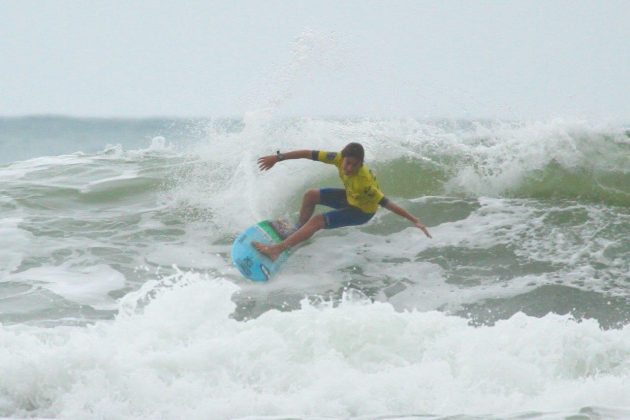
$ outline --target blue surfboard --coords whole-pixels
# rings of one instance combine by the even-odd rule
[[[255,249],[252,245],[252,241],[264,243],[278,243],[296,230],[291,226],[289,222],[282,220],[264,220],[244,230],[235,240],[233,244],[231,253],[232,263],[236,266],[243,276],[253,281],[266,281],[273,277],[280,269],[289,256],[289,251],[283,251],[274,262],[269,258]]]

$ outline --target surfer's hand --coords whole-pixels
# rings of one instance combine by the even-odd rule
[[[264,156],[259,158],[257,162],[260,169],[260,170],[265,171],[271,169],[278,161],[278,159],[276,155],[267,155],[269,156]]]
[[[415,226],[422,230],[424,233],[428,238],[432,238],[432,237],[425,225],[419,221],[418,220],[415,224]]]

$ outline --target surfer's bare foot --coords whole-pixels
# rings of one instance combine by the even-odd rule
[[[252,244],[258,251],[262,253],[268,257],[274,262],[278,257],[282,251],[278,245],[269,245],[257,242],[252,242]]]

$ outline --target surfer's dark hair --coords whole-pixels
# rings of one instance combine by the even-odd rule
[[[346,145],[341,152],[342,158],[349,157],[354,157],[359,159],[362,164],[364,160],[364,149],[362,145],[358,143],[353,142]]]

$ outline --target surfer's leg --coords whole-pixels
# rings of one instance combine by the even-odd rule
[[[310,189],[305,192],[303,197],[302,204],[300,210],[298,225],[300,227],[304,225],[311,217],[314,213],[315,205],[320,203],[320,189]]]
[[[317,214],[309,219],[309,220],[296,231],[287,237],[285,240],[278,244],[282,250],[292,247],[308,239],[316,232],[321,229],[325,226],[325,222],[324,218],[322,214]]]
[[[316,232],[325,226],[325,220],[323,214],[319,214],[312,217],[303,225],[299,229],[289,236],[283,241],[277,244],[265,244],[257,242],[252,242],[252,245],[259,251],[267,256],[272,260],[277,259],[280,254],[285,250],[294,246],[308,239]]]

